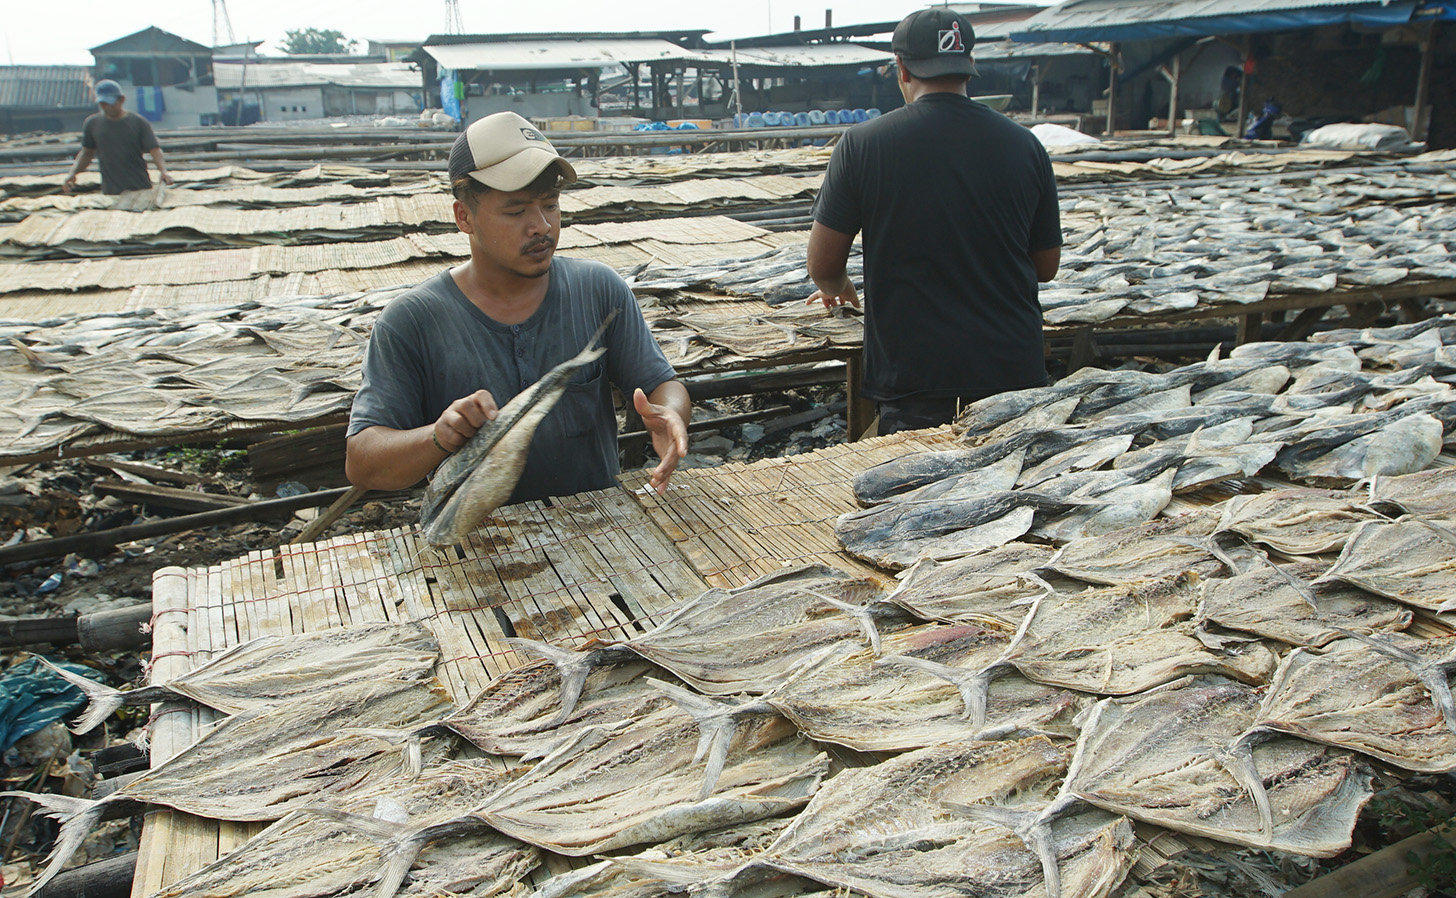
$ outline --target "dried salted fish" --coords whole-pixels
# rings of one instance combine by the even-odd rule
[[[1158,519],[1138,526],[1116,530],[1102,535],[1067,542],[1046,564],[1047,568],[1069,577],[1096,584],[1116,585],[1175,576],[1191,570],[1203,577],[1219,573],[1223,567],[1209,552],[1190,543],[1213,533],[1219,517],[1218,511],[1203,509],[1195,512]]]
[[[733,590],[711,589],[686,604],[660,626],[622,645],[677,675],[704,694],[766,693],[780,685],[793,667],[826,645],[848,640],[874,643],[880,635],[864,604],[880,596],[878,585],[820,565],[805,565],[771,574]]]
[[[413,857],[417,852],[408,845],[421,830],[463,814],[524,771],[507,771],[483,763],[445,762],[416,777],[396,777],[374,788],[355,789],[339,809],[305,808],[291,812],[227,855],[155,892],[152,898],[219,898],[242,894],[272,898],[321,898],[360,888],[384,878],[390,857],[402,851]],[[481,828],[481,832],[426,849],[412,886],[448,877],[454,894],[466,889],[485,898],[511,890],[539,861],[538,849]],[[462,854],[471,868],[463,880],[458,868]]]
[[[1149,521],[1165,508],[1172,498],[1172,486],[1177,473],[1176,468],[1170,468],[1146,481],[1132,480],[1089,491],[1079,490],[1071,495],[1087,504],[1056,517],[1032,530],[1035,535],[1057,542],[1098,536]]]
[[[237,821],[271,821],[304,806],[331,806],[346,798],[349,791],[398,773],[404,760],[398,750],[371,736],[350,734],[348,730],[419,725],[444,715],[450,708],[437,681],[374,680],[346,685],[321,694],[308,694],[261,709],[229,717],[188,748],[97,802],[51,794],[19,793],[62,821],[62,831],[45,872],[35,881],[37,890],[54,876],[98,821],[130,813],[140,804],[162,805],[206,817]]]
[[[264,708],[280,701],[374,679],[421,679],[429,676],[440,654],[434,636],[419,623],[399,622],[339,628],[304,634],[262,636],[240,644],[167,683],[124,692],[56,667],[56,672],[86,693],[91,703],[72,729],[78,733],[86,733],[124,705],[134,706],[184,698],[229,714]]]
[[[1353,502],[1347,494],[1333,490],[1288,489],[1271,491],[1250,496],[1235,496],[1226,502],[1218,527],[1218,531],[1230,531],[1290,555],[1310,555],[1339,550],[1356,529],[1364,523],[1381,519],[1378,514]]]
[[[1282,470],[1302,479],[1322,481],[1352,481],[1376,476],[1409,474],[1423,469],[1432,462],[1442,449],[1444,426],[1440,420],[1428,413],[1416,413],[1398,419],[1372,432],[1354,438],[1322,455],[1295,463],[1281,453],[1280,466]]]
[[[1315,586],[1313,582],[1330,567],[1326,562],[1311,560],[1276,566],[1265,558],[1263,566],[1228,578],[1205,582],[1199,616],[1229,629],[1247,632],[1298,646],[1322,646],[1350,631],[1365,633],[1406,629],[1413,617],[1409,609],[1358,588],[1332,580]]]
[[[1360,639],[1343,639],[1330,643],[1321,654],[1298,649],[1287,655],[1272,681],[1250,733],[1281,732],[1310,741],[1358,751],[1404,769],[1428,773],[1446,773],[1456,769],[1456,715],[1447,678],[1456,665],[1456,636],[1427,641],[1395,633]]]
[[[785,819],[773,819],[686,835],[634,854],[615,856],[596,864],[554,876],[525,898],[561,898],[568,895],[583,898],[660,898],[668,894],[712,895],[721,898],[831,898],[813,881],[763,867],[748,867],[748,862],[772,842],[790,822]]]
[[[1025,543],[1011,542],[985,552],[946,562],[920,561],[900,575],[902,583],[884,600],[899,605],[922,619],[974,624],[1013,633],[1026,616],[1023,607],[1052,588],[1032,573],[1051,557],[1053,551],[1046,547]]]
[[[1451,527],[1419,518],[1407,517],[1390,523],[1366,522],[1355,530],[1335,563],[1320,579],[1342,581],[1413,607],[1442,612],[1456,607],[1451,586],[1456,568],[1456,534]]]
[[[700,742],[698,726],[673,707],[616,730],[588,729],[571,742],[559,746],[526,775],[475,810],[474,815],[506,834],[569,856],[582,856],[635,844],[657,842],[690,832],[779,816],[806,803],[827,771],[827,759],[778,714],[756,714],[735,728],[714,793],[706,799],[698,799],[707,761],[693,761]]]
[[[1049,496],[1040,490],[1002,490],[961,499],[892,502],[841,515],[835,523],[835,535],[845,550],[856,556],[891,570],[902,569],[924,558],[947,559],[973,554],[1010,542],[1028,532],[1038,511],[1055,514],[1078,503]]]
[[[1349,848],[1355,819],[1371,794],[1370,778],[1347,752],[1288,737],[1272,739],[1252,747],[1251,762],[1241,763],[1226,750],[1255,719],[1259,698],[1255,689],[1215,678],[1201,678],[1125,699],[1105,699],[1088,712],[1066,787],[1068,793],[1105,809],[1176,831],[1252,847],[1327,858]]]
[[[538,426],[563,395],[572,374],[599,358],[607,350],[597,344],[616,312],[608,315],[580,353],[550,370],[541,379],[512,398],[453,455],[440,465],[426,490],[421,509],[422,536],[432,546],[454,545],[479,526],[490,513],[508,500],[524,468],[529,445]]]
[[[584,657],[584,676],[574,689],[581,700],[572,698],[571,674],[555,663],[535,662],[522,665],[494,679],[465,706],[440,723],[487,752],[531,758],[547,753],[552,745],[592,726],[609,725],[641,718],[669,704],[668,699],[644,681],[643,674],[669,678],[668,673],[641,659],[618,663],[599,649],[597,661]]]
[[[906,753],[871,767],[845,771],[830,780],[784,834],[754,862],[876,898],[933,898],[948,895],[1046,896],[1042,859],[1011,832],[957,810],[960,806],[983,803],[1016,808],[1041,809],[1065,770],[1066,752],[1042,736],[1019,741],[950,743]],[[1060,877],[1060,896],[1086,898],[1109,895],[1126,877],[1134,858],[1132,829],[1126,820],[1095,811],[1059,819],[1048,842]]]
[[[1368,504],[1377,507],[1393,507],[1401,513],[1439,520],[1456,512],[1456,466],[1446,466],[1398,476],[1372,478],[1368,492]],[[1358,499],[1362,498],[1358,484],[1352,491]]]
[[[1124,695],[1140,692],[1189,674],[1218,673],[1249,683],[1263,683],[1274,670],[1277,659],[1268,648],[1254,641],[1213,649],[1198,639],[1193,619],[1197,597],[1196,575],[1186,575],[1099,589],[1089,589],[1075,595],[1056,593],[1039,600],[1022,637],[1003,661],[1016,666],[1027,677],[1038,682],[1093,694]]]
[[[1054,729],[1053,722],[1073,709],[1076,698],[1069,693],[1035,684],[1012,672],[999,671],[994,683],[961,684],[1001,657],[1009,644],[1008,636],[972,626],[927,625],[901,631],[884,638],[882,659],[865,649],[831,658],[766,698],[810,737],[864,751],[901,751],[944,742],[997,738]]]

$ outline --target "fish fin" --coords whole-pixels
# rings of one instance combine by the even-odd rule
[[[851,615],[858,624],[868,644],[876,656],[881,655],[881,644],[880,635],[876,624],[867,606],[855,605],[823,594],[814,590],[804,590],[832,607]]]
[[[1263,552],[1251,546],[1251,553],[1255,559],[1267,566],[1283,580],[1313,609],[1317,612],[1321,612],[1321,607],[1312,589],[1302,580],[1276,564]]]
[[[587,678],[595,667],[594,653],[584,653],[562,648],[540,641],[517,637],[505,637],[506,642],[518,648],[547,660],[556,668],[561,684],[561,707],[556,718],[548,726],[554,728],[566,722],[578,703]]]
[[[1240,786],[1254,803],[1259,816],[1261,833],[1266,842],[1272,842],[1274,824],[1273,815],[1267,792],[1253,756],[1253,740],[1247,733],[1227,749],[1217,746],[1208,746],[1208,753]]]
[[[47,857],[45,870],[31,884],[26,896],[35,896],[58,874],[79,848],[103,815],[105,806],[103,802],[55,794],[42,794],[19,791],[0,792],[0,797],[16,797],[25,798],[39,805],[41,814],[60,821],[60,831],[52,849]]]
[[[1046,812],[1036,812],[983,804],[963,804],[947,801],[950,806],[974,820],[993,824],[1010,830],[1039,858],[1043,872],[1047,898],[1060,898],[1061,892],[1060,870],[1052,833],[1052,821],[1044,818]]]
[[[1431,695],[1431,700],[1440,712],[1450,731],[1456,734],[1456,701],[1453,697],[1448,680],[1448,672],[1456,667],[1456,654],[1435,663],[1382,639],[1343,628],[1335,627],[1342,634],[1359,640],[1378,652],[1406,666],[1416,678],[1426,686]]]
[[[999,669],[994,664],[980,671],[969,671],[925,659],[901,655],[890,655],[882,658],[876,663],[916,670],[946,681],[955,686],[961,695],[964,707],[962,715],[978,734],[984,728],[987,714],[989,683]]]
[[[60,667],[40,655],[34,655],[42,664],[84,693],[88,701],[87,706],[82,714],[70,727],[71,732],[78,734],[87,733],[101,723],[124,704],[124,695],[122,691]]]
[[[478,818],[467,816],[405,832],[385,851],[385,861],[373,898],[394,898],[415,862],[426,847],[432,842],[453,836],[486,828],[487,824]]]
[[[726,765],[727,757],[731,742],[737,728],[737,721],[730,718],[724,718],[713,722],[704,727],[704,733],[711,731],[703,779],[698,796],[699,801],[706,800],[713,792]]]

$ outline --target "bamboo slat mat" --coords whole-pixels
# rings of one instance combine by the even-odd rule
[[[852,477],[873,465],[908,453],[949,448],[954,440],[948,427],[906,432],[836,445],[809,453],[748,463],[677,471],[665,496],[643,489],[650,471],[633,471],[621,477],[650,516],[710,585],[730,589],[791,564],[818,563],[889,583],[884,573],[843,553],[832,531],[837,516],[858,508],[852,489]]]
[[[528,503],[505,508],[462,546],[438,551],[423,544],[415,527],[337,537],[317,543],[260,551],[208,568],[163,568],[154,574],[153,682],[164,682],[206,661],[225,649],[261,635],[302,633],[384,620],[426,621],[441,645],[442,660],[436,671],[456,704],[462,704],[492,679],[522,662],[503,639],[512,634],[576,647],[594,639],[624,639],[655,626],[681,602],[699,595],[707,586],[626,491],[616,488],[569,497],[554,504]],[[225,855],[264,826],[221,822],[172,811],[153,811],[146,815],[132,895],[142,898]],[[187,706],[160,705],[153,724],[152,761],[155,766],[190,744],[217,715]]]

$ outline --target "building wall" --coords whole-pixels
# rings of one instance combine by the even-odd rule
[[[218,100],[216,88],[211,86],[204,87],[200,86],[187,89],[176,87],[163,87],[162,91],[165,105],[165,112],[162,121],[156,125],[160,128],[183,128],[216,123],[218,114]]]
[[[251,89],[245,91],[250,101],[261,95],[260,107],[262,114],[262,121],[269,122],[322,118],[326,116],[323,92],[320,87],[267,88],[256,92]]]
[[[417,93],[400,90],[332,87],[323,87],[322,92],[324,115],[332,116],[376,114],[383,115],[416,114],[423,108]]]
[[[564,91],[549,93],[525,93],[509,95],[467,96],[462,103],[463,122],[467,124],[487,115],[503,111],[513,111],[528,119],[574,115],[583,116],[596,116],[597,110],[589,104],[591,98]]]

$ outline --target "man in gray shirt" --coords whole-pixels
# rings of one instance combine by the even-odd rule
[[[417,483],[497,414],[497,409],[557,365],[578,353],[609,314],[617,313],[602,339],[607,354],[574,375],[563,397],[537,429],[511,503],[610,487],[619,471],[612,384],[628,395],[648,430],[659,459],[650,483],[661,492],[687,449],[688,395],[651,335],[629,287],[612,269],[599,263],[553,257],[560,230],[559,183],[577,178],[573,169],[526,119],[508,111],[477,120],[456,140],[449,162],[457,227],[469,237],[471,258],[395,298],[377,318],[364,361],[363,384],[355,399],[348,430],[346,472],[353,485],[370,489],[401,489]]]
[[[94,158],[99,155],[103,194],[114,195],[126,191],[149,189],[152,185],[143,153],[150,154],[162,181],[170,186],[175,181],[167,171],[161,148],[150,123],[140,116],[124,109],[124,97],[118,82],[107,79],[96,83],[95,92],[100,111],[88,117],[82,126],[82,147],[62,188],[65,193],[73,192],[79,174],[87,169]]]

